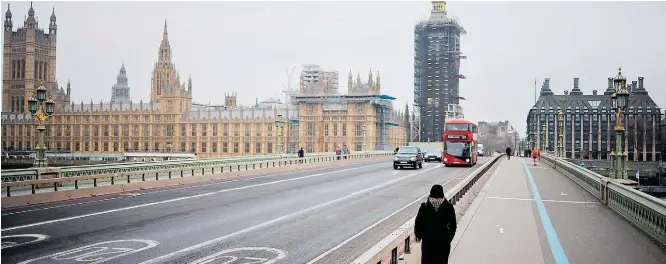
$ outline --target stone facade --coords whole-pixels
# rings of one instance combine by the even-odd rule
[[[596,89],[590,94],[584,94],[579,87],[579,78],[574,78],[572,92],[565,91],[563,95],[555,95],[550,88],[550,81],[547,77],[543,83],[538,101],[530,110],[526,121],[528,137],[539,148],[544,137],[548,151],[556,151],[558,146],[558,136],[559,132],[557,114],[560,109],[564,115],[564,140],[566,156],[575,159],[610,159],[610,153],[615,150],[615,130],[616,113],[612,104],[611,95],[616,92],[613,86],[613,78],[608,78],[607,88],[603,94],[598,94]],[[657,161],[662,159],[662,146],[663,142],[661,138],[662,121],[661,110],[651,98],[644,86],[644,77],[638,77],[638,81],[634,81],[626,86],[629,92],[629,104],[624,113],[625,138],[623,148],[628,151],[628,161]],[[546,129],[542,131],[543,123]],[[543,131],[545,135],[541,136]]]
[[[182,82],[173,62],[168,37],[167,26],[165,21],[162,41],[158,50],[158,57],[152,76],[150,102],[134,102],[127,96],[118,92],[130,88],[113,89],[113,102],[69,103],[70,85],[65,94],[49,88],[51,94],[66,95],[57,106],[55,115],[47,121],[46,144],[50,150],[92,155],[116,155],[128,151],[153,151],[194,152],[201,158],[210,157],[237,156],[274,153],[277,149],[278,133],[274,122],[279,114],[284,122],[281,141],[285,151],[293,151],[302,146],[308,152],[333,152],[336,145],[347,144],[352,151],[358,149],[359,127],[360,121],[368,127],[368,150],[375,149],[378,136],[392,146],[404,145],[404,128],[400,128],[404,117],[390,108],[390,113],[384,115],[387,119],[378,124],[376,109],[371,100],[359,102],[352,108],[354,112],[334,111],[336,103],[324,102],[318,104],[294,103],[294,107],[281,107],[280,105],[244,107],[236,104],[236,93],[226,93],[224,105],[205,105],[193,103],[192,98],[193,81],[189,76],[187,83]],[[37,140],[36,125],[26,107],[2,109],[2,150],[33,150]],[[2,88],[19,81],[9,77],[13,72],[5,70]],[[55,77],[54,57],[47,76],[46,86]],[[122,85],[127,83],[124,65],[117,81]],[[33,74],[29,70],[23,83],[32,85],[26,91],[33,89],[33,79],[27,80]],[[380,127],[389,134],[376,136],[375,131]],[[305,141],[323,143],[318,145],[309,144]],[[5,66],[12,60],[5,58]],[[27,68],[31,70],[31,64],[26,61]],[[317,125],[308,125],[312,121],[317,121]],[[313,126],[317,128],[317,132],[309,130]],[[307,126],[298,126],[305,121]]]
[[[56,79],[56,62],[57,30],[56,17],[54,11],[51,15],[47,33],[44,29],[40,29],[34,13],[32,3],[22,27],[20,25],[15,32],[13,26],[13,15],[9,6],[5,15],[3,39],[3,63],[2,112],[28,113],[28,106],[27,101],[35,92],[40,85],[44,85],[55,102],[57,107],[70,103],[70,88],[69,81],[66,90],[58,86]]]

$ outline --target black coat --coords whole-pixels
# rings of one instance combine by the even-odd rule
[[[303,156],[304,158],[304,150],[302,149],[298,151],[298,156],[302,158]]]
[[[422,203],[415,220],[415,234],[416,238],[421,240],[422,251],[421,264],[447,264],[450,251],[451,242],[453,239],[457,228],[456,221],[456,214],[453,205],[446,200],[440,207],[436,212],[433,206],[428,202]]]

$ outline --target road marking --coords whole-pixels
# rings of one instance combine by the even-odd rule
[[[310,261],[306,264],[311,264],[316,262],[353,240],[395,215],[414,204],[421,201],[426,198],[430,194],[428,192],[406,205],[400,208],[394,212],[376,222],[362,230],[353,236],[349,238]],[[445,186],[451,182],[458,179],[460,177],[453,177],[447,181],[440,185]],[[476,167],[471,167],[457,175],[463,175]],[[440,163],[437,167],[443,167]]]
[[[494,226],[498,228],[498,232],[501,234],[503,234],[505,230],[502,226],[498,225],[496,225]]]
[[[584,204],[597,204],[600,202],[594,201],[577,201],[557,200],[541,200],[544,202],[564,203]],[[534,199],[528,198],[522,198],[502,197],[490,197],[488,196],[484,198],[491,199],[509,200],[528,201],[535,201]]]
[[[49,237],[48,235],[38,234],[21,234],[19,235],[1,236],[0,240],[2,240],[2,244],[1,249],[4,249],[13,247],[27,244],[34,243],[48,239]],[[25,242],[20,242],[10,241],[14,238],[34,238],[33,240],[29,240]],[[18,239],[21,240],[23,239]]]
[[[563,192],[561,192],[560,195],[564,196],[569,195]]]
[[[189,263],[190,264],[206,264],[214,262],[217,263],[229,264],[236,263],[237,260],[251,260],[251,262],[243,262],[243,264],[271,264],[276,262],[286,257],[287,252],[279,249],[264,247],[244,247],[242,248],[236,248],[224,250],[214,254],[201,258]],[[237,252],[239,251],[247,251],[268,252],[272,253],[276,255],[271,258],[246,256],[241,258],[235,254],[231,255],[227,253]],[[228,261],[221,262],[222,259],[227,257]],[[240,255],[246,255],[241,253]]]
[[[286,172],[266,175],[253,177],[249,178],[244,178],[229,180],[224,180],[220,182],[211,183],[207,183],[191,186],[170,188],[146,192],[141,194],[149,194],[166,192],[171,191],[182,190],[194,188],[206,187],[242,181],[252,180],[272,177],[296,173],[299,173],[335,168],[335,166],[326,166],[328,167],[317,168],[299,171]],[[113,197],[104,199],[75,203],[58,205],[54,206],[37,208],[14,212],[2,214],[2,216],[11,215],[30,212],[74,206],[106,201],[114,200],[128,197]],[[356,167],[354,168],[363,168],[381,165],[385,163],[383,163],[366,166]]]
[[[146,250],[157,246],[159,242],[151,240],[137,239],[131,239],[127,240],[123,240],[107,241],[93,244],[65,251],[56,253],[42,257],[28,260],[18,263],[20,264],[24,264],[42,260],[48,260],[48,263],[54,263],[54,260],[65,260],[68,262],[74,261],[79,262],[84,262],[94,264],[102,263],[114,259],[131,254]],[[136,244],[142,244],[142,247],[129,247],[132,246],[136,246]]]
[[[52,220],[19,226],[11,227],[0,230],[2,232],[49,224],[73,220],[106,214],[140,208],[162,204],[169,203],[212,195],[215,194],[246,189],[263,186],[304,179],[318,177],[325,175],[354,170],[361,168],[373,167],[386,164],[377,164],[369,166],[358,167],[334,171],[321,173],[298,177],[263,183],[221,190],[217,191],[194,195],[181,197],[172,199],[126,207],[93,213],[75,216]]]
[[[214,244],[239,235],[272,225],[279,222],[302,215],[309,212],[334,204],[377,189],[408,179],[441,167],[442,166],[436,166],[434,167],[414,172],[404,177],[399,178],[368,188],[364,189],[342,197],[311,207],[294,212],[250,227],[216,238],[188,247],[165,255],[142,262],[139,264],[158,263],[163,263],[168,259],[190,251],[196,250],[200,248]]]
[[[541,199],[535,180],[525,162],[521,160],[525,171],[526,171],[530,184],[533,196],[536,203],[539,215],[549,244],[554,258],[557,264],[570,264],[556,233],[543,202]]]

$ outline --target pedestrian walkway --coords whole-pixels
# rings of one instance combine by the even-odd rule
[[[515,157],[510,160],[504,160],[493,174],[463,217],[459,220],[457,232],[452,244],[450,263],[539,264],[566,263],[666,263],[666,251],[621,217],[603,205],[594,197],[563,175],[543,164],[533,165],[531,159]],[[402,263],[420,263],[420,243],[412,246],[412,253],[405,256]]]

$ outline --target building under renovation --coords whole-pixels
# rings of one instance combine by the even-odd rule
[[[301,85],[298,95],[291,97],[291,103],[298,106],[298,120],[290,120],[291,127],[297,131],[298,139],[291,142],[300,142],[306,152],[333,152],[337,147],[346,145],[351,151],[374,150],[390,150],[404,144],[406,134],[401,126],[405,114],[394,111],[392,102],[395,98],[381,93],[380,77],[378,73],[375,78],[370,71],[367,82],[362,82],[360,74],[354,79],[350,70],[348,82],[348,95],[339,94],[331,89],[322,89],[315,86]]]
[[[446,1],[433,1],[430,19],[421,22],[415,26],[414,59],[414,103],[413,112],[415,117],[412,124],[418,138],[413,138],[412,141],[440,141],[444,130],[444,123],[449,105],[459,105],[460,96],[459,89],[459,80],[466,78],[459,73],[460,60],[465,59],[460,50],[460,35],[466,33],[465,29],[457,23],[457,21],[447,16]]]

